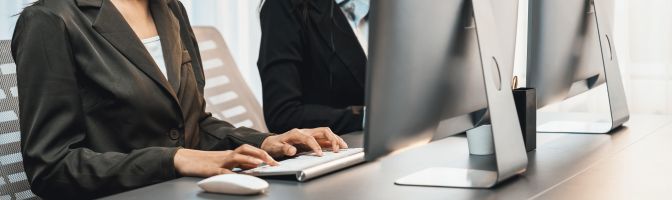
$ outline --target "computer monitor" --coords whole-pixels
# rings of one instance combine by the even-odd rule
[[[609,14],[609,3],[604,0],[543,0],[543,1],[529,1],[527,87],[536,88],[538,108],[578,95],[606,83],[609,99],[611,113],[611,119],[588,118],[581,121],[566,119],[540,124],[537,129],[541,132],[568,132],[591,133],[605,133],[621,125],[628,120],[629,115],[613,41],[613,37],[611,28],[612,18]],[[576,118],[571,115],[566,118]],[[543,118],[543,112],[539,116]]]
[[[517,0],[509,0],[502,9],[509,8],[515,12],[503,12],[507,17],[497,18],[493,10],[496,0],[372,0],[370,14],[370,49],[366,96],[365,153],[366,160],[374,160],[393,152],[429,142],[437,132],[447,135],[459,133],[486,123],[492,126],[496,171],[451,168],[435,166],[400,179],[395,183],[402,185],[434,186],[476,188],[488,188],[526,170],[527,160],[510,85],[513,71],[513,54],[515,34],[502,34],[500,27],[510,27],[515,33]],[[488,120],[484,120],[484,110],[488,111]],[[500,46],[511,47],[504,50]],[[438,130],[440,122],[444,123]]]

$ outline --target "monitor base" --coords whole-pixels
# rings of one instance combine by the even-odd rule
[[[441,187],[464,188],[478,188],[483,189],[490,188],[497,184],[498,180],[498,173],[494,171],[455,168],[441,167],[437,167],[433,168],[429,168],[406,176],[395,181],[395,184],[399,185],[414,186]]]
[[[596,134],[604,134],[609,133],[612,129],[612,122],[601,122],[597,121],[593,122],[581,121],[551,121],[546,123],[539,125],[537,131],[541,133],[573,133]]]
[[[538,116],[537,132],[542,133],[565,133],[588,134],[606,134],[623,125],[623,120],[618,121],[612,120],[610,113],[596,113],[574,112],[539,112]]]

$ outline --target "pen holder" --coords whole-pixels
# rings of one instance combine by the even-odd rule
[[[536,90],[533,88],[519,88],[513,90],[513,94],[519,120],[521,128],[523,138],[526,150],[528,152],[536,149],[536,119],[537,110],[536,101]]]

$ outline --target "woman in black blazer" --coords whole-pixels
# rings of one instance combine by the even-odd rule
[[[347,146],[342,140],[326,128],[297,130],[278,135],[273,135],[246,128],[237,128],[206,113],[203,91],[205,81],[198,47],[183,7],[177,0],[42,0],[26,8],[20,16],[12,42],[12,53],[17,65],[17,76],[20,107],[21,143],[24,166],[33,192],[41,197],[53,199],[85,199],[99,197],[184,176],[197,176],[204,177],[231,172],[232,167],[252,168],[264,162],[271,165],[276,165],[273,157],[296,154],[298,145],[321,154],[321,145],[336,149]],[[153,40],[140,39],[158,34]]]
[[[305,128],[329,126],[337,135],[362,130],[362,107],[364,103],[364,87],[367,57],[341,6],[350,1],[318,0],[266,0],[262,7],[260,16],[262,36],[258,63],[263,89],[263,103],[265,118],[269,130],[282,132],[295,127]]]

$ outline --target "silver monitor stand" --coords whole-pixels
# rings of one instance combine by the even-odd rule
[[[488,106],[492,130],[496,171],[457,168],[439,167],[429,168],[412,174],[397,180],[395,184],[401,185],[470,188],[490,188],[501,182],[526,171],[528,162],[511,90],[511,79],[507,78],[512,72],[512,63],[498,63],[498,58],[504,58],[498,37],[498,31],[490,0],[472,0],[479,45]]]
[[[607,5],[603,0],[595,0],[592,4],[595,12],[603,63],[606,80],[606,85],[610,114],[609,118],[594,116],[585,117],[578,120],[570,114],[560,115],[563,119],[551,121],[541,124],[537,127],[538,132],[563,133],[575,133],[598,134],[608,133],[612,130],[621,126],[629,120],[629,112],[627,104],[625,92],[619,68],[618,61],[613,42],[611,21],[606,13]],[[540,118],[544,116],[540,113]]]

